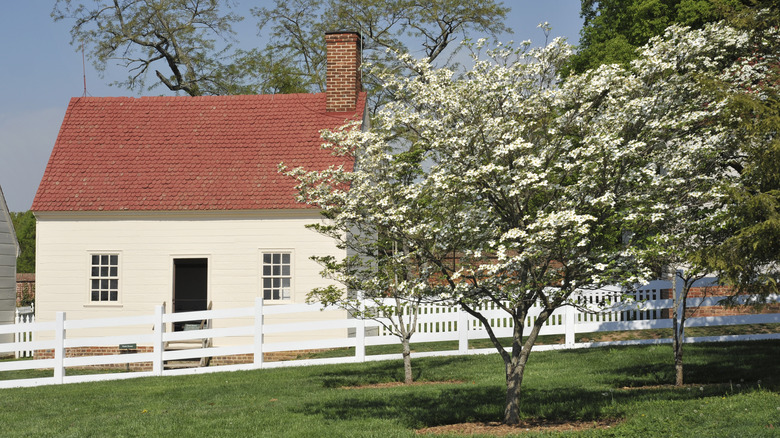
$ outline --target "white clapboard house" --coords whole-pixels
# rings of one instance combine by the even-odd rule
[[[32,207],[37,220],[36,287],[37,321],[54,321],[56,311],[65,311],[69,320],[150,314],[156,305],[165,304],[167,312],[213,309],[253,306],[257,297],[263,297],[266,305],[302,303],[310,289],[327,284],[320,274],[320,266],[310,259],[310,255],[343,255],[332,240],[304,227],[322,219],[318,210],[296,202],[295,180],[278,172],[279,163],[317,170],[344,163],[322,147],[321,130],[337,128],[350,121],[365,121],[366,97],[360,82],[360,36],[355,33],[327,33],[328,66],[327,91],[313,94],[176,97],[79,97],[71,100]]]

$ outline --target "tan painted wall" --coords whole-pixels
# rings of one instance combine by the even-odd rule
[[[313,255],[342,254],[329,238],[307,229],[305,225],[322,220],[315,211],[267,211],[266,212],[151,214],[87,213],[37,213],[36,306],[37,321],[53,321],[57,311],[66,311],[68,320],[152,314],[155,306],[165,302],[170,312],[173,289],[173,259],[195,257],[208,259],[208,298],[216,309],[254,306],[255,297],[261,296],[261,252],[265,250],[292,250],[292,303],[303,303],[307,294],[312,288],[328,284],[319,274],[320,266],[308,258]],[[118,303],[104,304],[90,302],[89,287],[90,255],[96,252],[115,252],[119,254],[119,299]],[[343,312],[317,314],[317,318],[329,319],[346,317]],[[105,330],[102,335],[124,334],[127,330]],[[85,335],[89,333],[68,333],[68,337]]]

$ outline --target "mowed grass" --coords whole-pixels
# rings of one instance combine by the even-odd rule
[[[138,436],[225,437],[252,436],[287,437],[413,437],[420,428],[459,423],[500,421],[504,399],[503,363],[498,355],[413,359],[415,380],[440,383],[408,386],[365,386],[402,380],[401,360],[359,364],[303,367],[163,378],[143,378],[120,381],[0,390],[0,422],[3,436],[68,437]],[[609,428],[573,432],[532,432],[522,436],[711,437],[775,437],[780,435],[780,340],[686,345],[686,386],[680,389],[667,385],[673,381],[672,350],[668,345],[589,349],[532,353],[523,384],[522,407],[524,418],[551,422],[619,420]]]

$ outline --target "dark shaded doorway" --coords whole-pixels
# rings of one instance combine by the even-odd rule
[[[208,290],[208,259],[204,258],[188,258],[184,259],[174,259],[173,298],[173,313],[193,311],[207,310]],[[198,323],[201,321],[187,321],[174,324],[174,330],[178,331],[183,329],[185,324],[191,324]]]

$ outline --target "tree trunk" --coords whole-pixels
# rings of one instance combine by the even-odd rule
[[[528,352],[524,350],[519,356],[513,355],[512,360],[506,366],[506,400],[504,416],[504,423],[510,425],[515,425],[520,423],[520,400],[521,388],[525,366],[528,356]]]
[[[680,317],[679,313],[680,305],[676,299],[675,301],[673,315],[673,350],[675,370],[675,386],[683,386],[683,324],[679,319]]]
[[[675,386],[683,386],[683,326],[679,319],[680,307],[679,297],[674,302],[674,306],[672,318],[673,318],[673,350],[675,369]]]
[[[410,342],[409,338],[402,338],[402,352],[404,368],[404,383],[409,384],[413,383],[412,369],[411,364],[411,359]]]
[[[687,314],[687,296],[696,278],[694,277],[677,276],[683,281],[683,287],[678,295],[675,283],[675,295],[673,315],[673,347],[675,370],[675,386],[682,386],[684,382],[683,377],[683,357],[684,331]]]
[[[508,361],[505,358],[506,378],[506,402],[504,416],[504,423],[508,425],[515,425],[520,423],[520,403],[521,387],[525,368],[533,346],[545,321],[548,319],[550,312],[545,310],[538,316],[530,334],[523,345],[522,337],[524,314],[520,321],[515,320],[515,326],[513,334],[513,343],[511,357]]]
[[[675,365],[675,386],[683,386],[683,355],[682,340],[677,337],[675,339],[674,351]]]
[[[508,353],[496,336],[489,322],[484,316],[467,305],[461,302],[462,308],[481,322],[487,331],[490,338],[505,363],[506,382],[507,388],[506,393],[504,417],[504,424],[511,425],[517,425],[520,421],[520,402],[521,388],[525,367],[534,344],[542,327],[556,307],[560,307],[560,302],[551,308],[545,308],[536,319],[531,332],[523,344],[523,336],[524,322],[528,312],[527,308],[517,308],[515,312],[511,312],[514,326],[513,330],[512,351]]]

